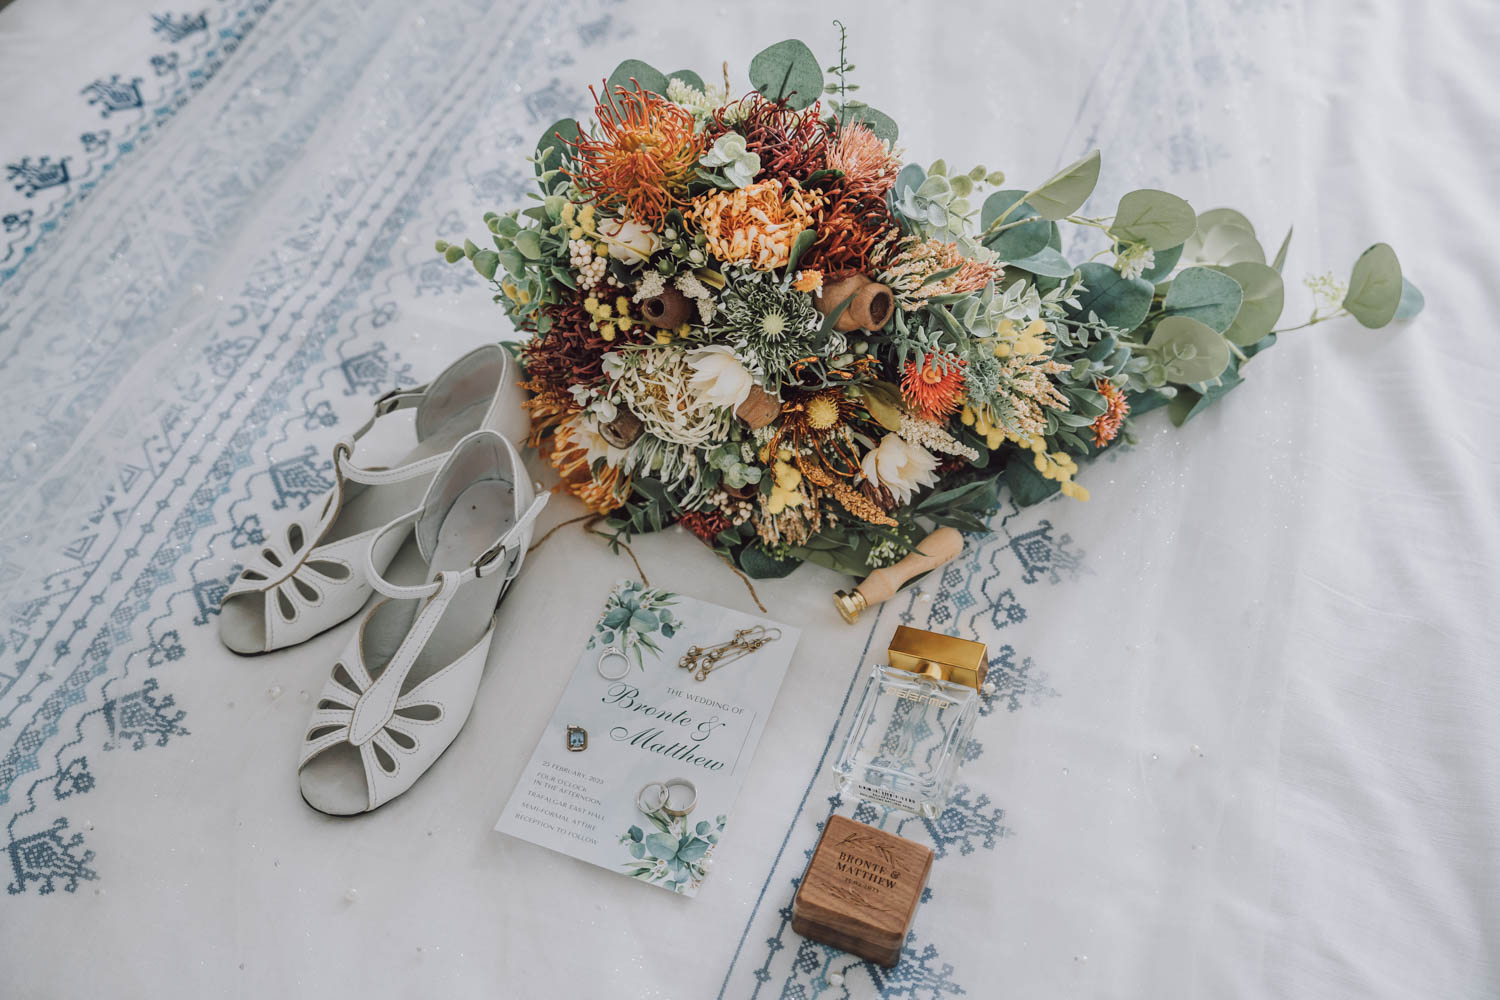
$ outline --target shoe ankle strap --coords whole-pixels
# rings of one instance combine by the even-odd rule
[[[395,584],[386,579],[374,564],[373,555],[388,532],[417,523],[425,509],[418,508],[391,521],[376,531],[365,550],[367,580],[376,591],[393,599],[421,599],[434,597],[443,587],[445,578],[452,579],[452,585],[462,585],[474,579],[489,576],[506,552],[520,547],[535,521],[548,502],[549,494],[544,493],[536,497],[519,519],[488,548],[473,560],[470,565],[458,573],[446,572],[429,583],[407,586]],[[507,579],[513,578],[519,571],[525,554],[523,550],[511,567],[509,559],[505,560],[510,569]]]
[[[401,466],[385,469],[369,468],[352,462],[356,443],[368,433],[380,418],[398,411],[419,406],[426,397],[431,383],[427,383],[416,387],[388,391],[375,401],[373,415],[363,424],[336,444],[334,450],[335,471],[340,479],[368,485],[384,485],[407,480],[434,470],[444,462],[445,455],[438,454]]]

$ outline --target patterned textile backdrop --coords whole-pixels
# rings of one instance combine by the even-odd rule
[[[531,995],[578,995],[603,978],[621,995],[791,998],[996,996],[1010,974],[1020,995],[1230,995],[1244,968],[1260,968],[1266,927],[1245,914],[1270,903],[1273,861],[1265,842],[1237,835],[1274,812],[1274,773],[1287,658],[1269,623],[1293,621],[1289,563],[1231,559],[1274,537],[1273,552],[1294,552],[1310,529],[1284,520],[1308,488],[1308,465],[1281,461],[1313,419],[1307,392],[1269,404],[1279,367],[1232,398],[1258,430],[1232,423],[1116,455],[1085,474],[1096,500],[1004,508],[953,564],[851,630],[833,620],[826,595],[848,582],[812,567],[760,590],[772,614],[810,626],[709,883],[688,907],[487,832],[561,685],[525,663],[571,660],[608,581],[629,571],[593,539],[558,535],[507,601],[508,647],[496,655],[469,730],[411,796],[374,816],[341,825],[307,814],[292,783],[296,737],[337,636],[247,662],[217,646],[216,603],[275,516],[304,508],[331,485],[331,442],[389,388],[426,379],[468,346],[509,335],[472,270],[444,265],[431,242],[474,234],[481,212],[522,204],[532,174],[524,157],[547,122],[586,111],[587,87],[628,55],[656,62],[738,60],[791,33],[833,50],[834,29],[796,3],[755,11],[611,0],[213,0],[171,11],[144,0],[70,6],[19,0],[0,14],[0,77],[24,112],[0,124],[0,374],[6,387],[0,501],[0,919],[8,944],[0,994],[70,997],[123,982],[125,995],[415,995],[490,996],[547,981]],[[1228,145],[1260,151],[1276,116],[1217,103],[1261,85],[1266,40],[1297,35],[1291,4],[1183,2],[1057,9],[1047,3],[989,18],[962,44],[941,24],[904,34],[908,8],[845,9],[862,69],[911,51],[955,80],[866,78],[870,99],[902,119],[913,158],[966,156],[1029,179],[1096,145],[1109,163],[1100,202],[1152,182],[1264,206],[1275,183]],[[950,806],[932,821],[835,797],[827,773],[868,667],[902,622],[987,641],[994,680]],[[789,904],[819,831],[834,810],[931,846],[937,860],[900,964],[888,971],[792,933]],[[699,546],[671,531],[636,546],[652,581],[744,606],[749,595]],[[1053,56],[1025,52],[1004,87],[953,60],[1061,26],[1076,40]],[[1227,595],[1170,634],[1150,602],[1169,577]],[[1216,484],[1147,468],[1205,462],[1229,446],[1238,456]],[[1129,888],[1107,887],[1093,848],[1129,858]],[[1182,545],[1160,561],[1133,546],[1157,535],[1160,514]],[[1248,637],[1220,658],[1228,685],[1198,667],[1227,631]],[[1232,522],[1190,522],[1183,494],[1234,512]],[[64,927],[87,933],[94,954],[60,962]],[[1289,507],[1256,510],[1248,484],[1270,479]],[[1087,620],[1119,599],[1131,613],[1095,630]],[[1280,137],[1278,156],[1294,162],[1304,151],[1295,128]],[[933,97],[962,92],[962,108],[929,115]],[[1177,665],[1150,683],[1146,656]],[[152,958],[171,940],[182,962]]]

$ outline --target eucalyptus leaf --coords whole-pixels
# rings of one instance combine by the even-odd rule
[[[1188,202],[1167,192],[1153,189],[1141,189],[1127,193],[1121,199],[1108,233],[1119,242],[1143,243],[1153,250],[1164,250],[1183,243],[1194,233],[1197,218]]]
[[[1405,320],[1413,318],[1421,312],[1425,304],[1425,298],[1419,289],[1403,276],[1402,283],[1402,294],[1394,318],[1398,320]]]
[[[1074,269],[1070,262],[1059,252],[1048,245],[1032,256],[1010,261],[1010,267],[1034,274],[1058,278],[1070,277]]]
[[[1207,227],[1199,226],[1185,242],[1183,257],[1194,264],[1226,265],[1243,261],[1265,262],[1264,251],[1252,231],[1233,223],[1221,223]]]
[[[1226,331],[1234,321],[1243,301],[1243,292],[1238,282],[1228,274],[1205,267],[1190,267],[1176,275],[1163,303],[1165,315],[1189,316],[1211,327],[1218,333]]]
[[[499,254],[493,250],[484,250],[475,254],[472,261],[476,271],[484,278],[492,280],[498,268],[500,261]]]
[[[541,255],[540,236],[537,230],[527,229],[518,233],[513,241],[515,248],[523,254],[527,259],[534,260],[539,259]]]
[[[1147,345],[1148,352],[1156,356],[1165,369],[1167,380],[1180,384],[1205,382],[1218,377],[1228,364],[1231,356],[1229,344],[1220,333],[1209,326],[1188,316],[1175,315],[1166,317],[1158,323]]]
[[[1059,491],[1061,487],[1060,482],[1042,476],[1034,467],[1032,455],[1029,451],[1012,455],[1006,465],[1003,475],[1007,486],[1015,503],[1021,507],[1032,505],[1051,496]]]
[[[1227,224],[1236,225],[1254,234],[1254,227],[1250,220],[1242,213],[1232,208],[1224,207],[1204,211],[1198,215],[1197,226],[1206,230],[1220,224]]]
[[[1203,397],[1194,390],[1184,387],[1171,399],[1167,403],[1168,416],[1172,424],[1179,427],[1183,425],[1196,410]]]
[[[1385,326],[1393,319],[1400,304],[1404,288],[1400,264],[1394,251],[1387,243],[1377,243],[1366,250],[1355,263],[1343,305],[1363,326],[1374,329]]]
[[[580,135],[580,125],[575,119],[565,118],[554,123],[543,132],[537,144],[537,152],[554,151],[546,159],[547,170],[555,170],[568,162],[571,158],[572,147],[568,145],[568,141],[576,141]],[[541,185],[548,194],[567,183],[567,178],[559,174],[555,174]],[[539,161],[535,167],[535,172],[539,177],[543,172],[543,166],[539,156]]]
[[[1100,170],[1101,157],[1099,150],[1095,150],[1069,165],[1026,195],[1026,200],[1041,217],[1053,221],[1062,219],[1076,211],[1083,205],[1096,186]]]
[[[776,559],[758,543],[751,543],[740,551],[738,558],[740,568],[750,577],[756,579],[772,579],[786,577],[799,565],[796,559]]]
[[[1295,228],[1290,226],[1276,254],[1273,262],[1271,266],[1279,273],[1283,270],[1289,247]]]
[[[1079,304],[1076,309],[1070,308],[1070,312],[1084,319],[1092,312],[1108,325],[1127,331],[1135,329],[1145,318],[1150,308],[1154,290],[1151,284],[1139,278],[1124,278],[1111,267],[1097,262],[1087,262],[1077,268],[1085,285],[1076,295]]]
[[[638,83],[643,90],[665,96],[669,77],[646,62],[636,59],[626,59],[619,64],[606,80],[606,94],[612,94],[618,88],[634,91]]]
[[[680,847],[677,852],[677,857],[688,863],[695,862],[703,858],[710,846],[708,841],[701,839],[694,839],[685,845]]]
[[[1230,327],[1223,332],[1230,342],[1241,347],[1253,345],[1271,331],[1280,317],[1284,306],[1284,282],[1279,272],[1271,267],[1251,261],[1244,261],[1225,266],[1224,271],[1239,284],[1243,292],[1243,301]]]
[[[666,74],[668,81],[675,79],[700,91],[705,91],[706,87],[705,83],[699,74],[690,70],[678,70]]]
[[[752,85],[764,96],[774,101],[785,101],[792,109],[806,108],[818,100],[823,91],[823,77],[818,61],[805,43],[795,39],[787,39],[764,49],[750,60],[749,74]]]
[[[982,241],[984,246],[996,253],[1001,261],[1012,261],[1030,257],[1047,248],[1051,232],[1051,223],[1043,218],[1025,199],[1026,192],[1014,190],[1002,190],[989,195],[981,207],[980,222],[981,233],[997,222],[1003,224],[1022,223],[993,234]]]
[[[863,388],[861,394],[869,412],[883,428],[894,433],[901,431],[903,410],[899,404],[899,393],[893,398],[868,386]]]
[[[887,115],[862,102],[850,101],[840,108],[840,120],[843,125],[862,124],[871,130],[878,139],[894,143],[898,137],[899,131],[897,123]]]
[[[817,236],[816,230],[812,228],[805,228],[793,240],[785,267],[785,274],[790,275],[795,275],[797,264],[801,258],[816,240]]]
[[[660,71],[638,59],[627,59],[620,63],[607,79],[606,88],[612,94],[617,86],[633,90],[632,79],[644,90],[663,95],[667,87],[667,77]]]

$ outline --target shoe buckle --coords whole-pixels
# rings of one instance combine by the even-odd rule
[[[376,416],[384,416],[399,409],[399,402],[410,390],[399,388],[393,388],[382,395],[373,403]]]
[[[497,542],[474,560],[472,564],[476,571],[476,576],[481,578],[487,575],[487,572],[492,565],[509,546],[504,542]]]

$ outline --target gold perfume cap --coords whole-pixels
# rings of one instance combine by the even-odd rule
[[[833,599],[836,608],[845,621],[850,624],[855,624],[859,616],[868,606],[865,597],[859,590],[849,591],[839,590],[835,592]]]
[[[896,631],[888,650],[888,662],[893,667],[943,679],[979,690],[985,682],[988,668],[987,646],[983,643],[901,625]]]

